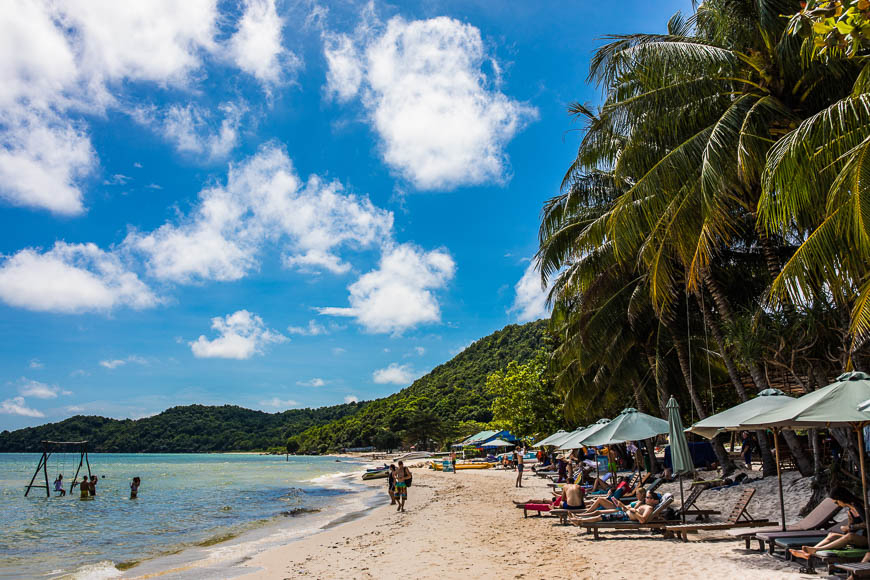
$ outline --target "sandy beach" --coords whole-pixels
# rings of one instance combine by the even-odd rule
[[[295,542],[260,553],[242,565],[245,579],[321,578],[374,578],[396,575],[423,579],[448,578],[635,578],[642,577],[775,579],[808,577],[784,561],[744,549],[744,544],[722,533],[698,535],[696,540],[685,543],[644,533],[613,532],[596,542],[573,526],[561,527],[555,518],[524,517],[512,502],[548,496],[550,489],[540,477],[526,477],[523,489],[514,488],[515,472],[497,470],[463,471],[456,474],[436,472],[421,468],[416,470],[405,514],[388,505],[377,507],[364,517]],[[758,490],[750,508],[754,516],[779,520],[775,477],[753,483]],[[786,476],[787,520],[794,521],[809,492],[809,481],[789,472]],[[727,490],[704,492],[699,506],[727,512],[744,487],[738,486]],[[661,489],[680,493],[675,483]],[[371,483],[386,488],[384,480]]]

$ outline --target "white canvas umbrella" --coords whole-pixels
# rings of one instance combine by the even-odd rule
[[[554,446],[558,446],[565,438],[571,434],[563,430],[560,430],[554,433],[538,442],[532,445],[533,447]]]
[[[580,428],[569,434],[566,438],[562,440],[559,446],[559,450],[572,450],[581,447],[582,441],[600,430],[610,423],[610,419],[602,418],[595,423],[584,428]]]

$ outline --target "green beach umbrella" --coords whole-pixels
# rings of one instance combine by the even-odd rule
[[[786,403],[794,399],[778,389],[764,389],[756,397],[693,424],[688,430],[710,440],[722,431],[743,430],[742,423],[763,413],[779,409]]]
[[[610,419],[602,418],[595,423],[584,428],[577,429],[562,440],[559,445],[559,450],[570,450],[580,448],[583,440],[588,437],[599,431],[610,423]]]
[[[672,467],[673,472],[679,475],[680,481],[681,505],[684,505],[684,496],[682,475],[694,471],[694,467],[685,434],[679,411],[679,406],[673,395],[667,403],[668,415],[668,431],[670,447]],[[685,524],[685,510],[681,510],[683,514],[682,519]]]
[[[862,372],[848,372],[839,376],[834,383],[786,403],[780,408],[757,415],[744,422],[741,426],[749,428],[769,427],[774,429],[774,439],[779,457],[777,430],[784,428],[816,428],[849,427],[855,430],[858,443],[864,502],[867,503],[867,487],[864,460],[863,426],[870,424],[870,416],[858,407],[870,398],[870,376]],[[778,466],[778,474],[780,478],[780,500],[784,526],[784,505],[782,496],[781,473]],[[870,537],[870,519],[867,519],[867,532]]]
[[[558,445],[561,441],[565,439],[570,433],[563,430],[560,430],[532,445],[533,447],[554,446]]]
[[[626,408],[614,419],[591,435],[585,437],[580,443],[587,446],[598,446],[629,441],[641,441],[662,434],[668,433],[669,427],[668,422],[656,417],[640,412],[633,408]]]

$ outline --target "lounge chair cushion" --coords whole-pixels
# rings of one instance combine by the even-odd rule
[[[869,551],[865,549],[850,548],[852,549],[834,550],[821,550],[815,553],[816,556],[823,558],[827,558],[831,557],[838,558],[859,558],[864,556]]]

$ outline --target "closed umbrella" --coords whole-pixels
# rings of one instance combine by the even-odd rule
[[[694,467],[682,423],[679,411],[679,406],[674,397],[671,397],[667,403],[668,415],[668,424],[669,428],[668,432],[670,445],[672,468],[674,473],[679,475],[681,498],[681,505],[684,505],[683,474],[693,472]],[[683,522],[685,524],[685,509],[681,509]]]
[[[777,430],[784,428],[815,428],[850,427],[854,429],[858,440],[859,459],[862,478],[863,498],[866,507],[867,499],[867,486],[864,462],[863,426],[870,424],[870,415],[858,408],[870,398],[870,375],[860,372],[848,372],[839,376],[834,383],[789,402],[777,409],[763,413],[744,422],[742,426],[751,428],[768,427],[774,428],[774,442],[779,456]],[[781,477],[781,472],[778,465],[778,473],[780,481],[780,501],[784,529],[785,524]],[[868,538],[870,536],[870,519],[866,521]]]
[[[778,409],[784,404],[793,399],[778,389],[765,389],[755,397],[719,413],[706,418],[690,426],[687,430],[710,440],[722,431],[743,430],[742,423],[762,413]]]
[[[533,447],[554,446],[558,445],[561,441],[565,439],[570,433],[563,430],[560,430],[554,433],[533,445]]]

